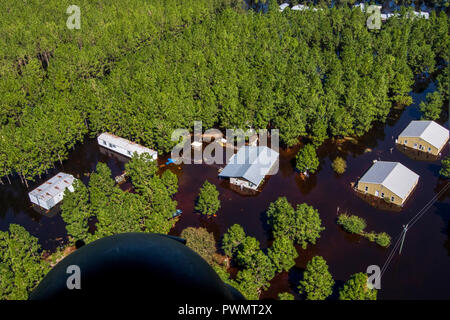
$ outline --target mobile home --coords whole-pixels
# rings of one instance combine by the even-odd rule
[[[134,152],[135,152],[139,155],[146,153],[150,155],[154,161],[157,159],[157,153],[156,151],[143,146],[120,137],[114,135],[109,133],[103,133],[98,136],[97,140],[99,145],[103,147],[116,152],[129,158],[131,158]]]
[[[56,175],[39,186],[33,190],[28,194],[31,202],[46,210],[49,210],[57,204],[62,200],[63,200],[64,192],[67,189],[72,192],[74,191],[73,187],[73,183],[75,179],[72,175],[65,173],[61,172]]]

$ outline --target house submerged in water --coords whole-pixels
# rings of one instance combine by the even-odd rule
[[[402,207],[406,200],[410,195],[417,184],[420,176],[418,175],[400,163],[399,162],[375,161],[371,167],[362,177],[357,184],[357,190],[362,193],[371,195],[395,204]]]
[[[407,127],[400,133],[396,141],[397,144],[408,148],[413,149],[436,156],[438,156],[446,144],[449,139],[449,130],[445,128],[433,121],[411,121]]]
[[[263,181],[266,175],[274,174],[278,168],[277,166],[279,157],[279,153],[268,147],[264,146],[242,146],[237,153],[232,156],[223,170],[219,173],[219,177],[224,178],[229,178],[231,184],[244,188],[253,190],[257,190]]]
[[[131,158],[134,152],[135,152],[139,155],[146,153],[150,155],[153,160],[157,160],[157,155],[158,157],[157,151],[148,148],[143,146],[120,137],[114,135],[109,133],[101,133],[97,138],[98,144],[103,147],[116,152],[126,157]]]
[[[53,177],[42,184],[33,190],[28,194],[31,202],[46,210],[50,210],[52,208],[61,201],[63,200],[64,192],[67,189],[72,192],[74,191],[73,185],[75,178],[71,175],[66,173],[60,172]]]

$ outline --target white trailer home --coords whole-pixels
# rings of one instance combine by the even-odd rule
[[[60,172],[53,177],[42,184],[33,190],[28,194],[31,202],[41,207],[46,210],[49,210],[57,204],[62,200],[64,195],[64,191],[67,189],[72,192],[74,191],[73,184],[75,178],[71,175],[66,173]]]
[[[114,135],[109,133],[103,133],[98,136],[97,140],[99,145],[103,147],[116,152],[129,158],[131,158],[135,151],[138,155],[144,154],[142,153],[147,153],[151,156],[153,160],[157,160],[157,153],[156,151],[143,146],[120,137]]]

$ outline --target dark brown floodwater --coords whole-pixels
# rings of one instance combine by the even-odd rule
[[[265,211],[269,204],[280,196],[286,196],[293,205],[305,202],[318,209],[326,229],[316,245],[309,245],[306,251],[298,248],[299,256],[294,267],[290,271],[279,274],[272,280],[270,289],[262,294],[264,298],[275,298],[279,292],[288,291],[295,293],[305,265],[315,255],[322,255],[329,264],[331,272],[339,287],[352,273],[365,272],[367,266],[374,264],[382,266],[388,255],[389,251],[363,238],[345,233],[336,223],[337,209],[361,216],[367,220],[367,231],[387,232],[394,238],[401,232],[401,226],[413,216],[442,188],[445,181],[439,178],[440,161],[429,162],[412,160],[396,149],[390,150],[394,146],[395,138],[410,121],[421,117],[417,106],[434,87],[430,85],[428,89],[419,93],[411,93],[415,104],[403,110],[393,110],[386,124],[378,124],[357,143],[347,142],[341,145],[328,141],[319,150],[321,165],[318,172],[304,182],[295,171],[293,159],[298,148],[281,151],[279,173],[268,179],[261,193],[256,196],[242,196],[231,190],[226,182],[218,179],[217,166],[197,165],[169,166],[179,176],[178,206],[184,213],[170,234],[178,235],[188,226],[205,227],[215,235],[217,242],[230,226],[236,223],[241,224],[248,235],[256,237],[266,249],[271,243],[265,217]],[[382,279],[382,288],[379,293],[380,299],[450,299],[450,285],[449,192],[438,200],[412,229],[408,231],[402,255],[396,255]],[[419,184],[401,212],[395,212],[374,208],[355,194],[350,185],[368,169],[374,159],[401,162],[420,176]],[[52,250],[63,243],[66,235],[64,224],[59,214],[50,219],[33,211],[27,197],[28,190],[15,179],[13,185],[0,186],[0,230],[6,230],[11,222],[20,224],[39,239],[44,248]],[[121,174],[125,161],[100,153],[95,140],[90,140],[76,148],[61,169],[80,178],[86,183],[88,179],[85,173],[92,172],[99,161],[107,162],[114,175]],[[194,202],[205,179],[215,184],[220,192],[221,208],[216,217],[205,218],[194,212]],[[347,172],[338,177],[331,168],[331,161],[338,155],[347,159]],[[167,156],[159,160],[160,164],[165,162]],[[30,190],[34,187],[42,180],[31,185]],[[443,154],[448,152],[447,146]]]

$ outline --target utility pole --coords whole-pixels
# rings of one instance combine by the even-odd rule
[[[403,226],[402,240],[399,251],[399,255],[401,255],[403,245],[407,230],[408,230],[408,224],[404,225]]]

